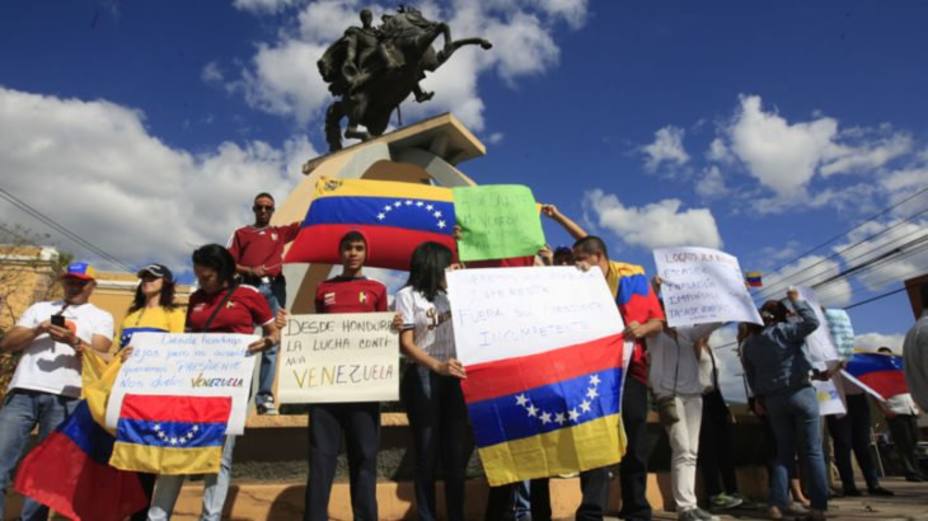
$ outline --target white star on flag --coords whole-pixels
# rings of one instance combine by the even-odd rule
[[[377,217],[378,220],[382,220],[387,216],[382,212],[378,214]]]
[[[583,400],[585,401],[581,402],[580,407],[582,412],[589,412],[591,407],[591,402],[587,400]]]
[[[442,212],[440,211],[435,211],[433,215],[434,215],[435,218],[440,218],[442,216]]]
[[[409,206],[413,204],[413,201],[410,200],[406,200],[405,203],[408,207]]]
[[[421,207],[425,204],[421,201],[417,201],[416,204],[417,207]]]
[[[561,425],[566,422],[566,418],[564,414],[564,413],[559,412],[555,414],[555,419],[554,421]]]
[[[591,399],[595,399],[598,395],[598,393],[595,388],[590,387],[592,388],[589,388],[586,394],[587,397]]]
[[[435,207],[431,204],[429,204],[424,207],[428,210],[430,211]]]
[[[540,417],[542,424],[546,424],[551,422],[551,414],[547,412],[543,412]]]
[[[523,394],[520,394],[516,396],[517,405],[520,406],[525,406],[528,401],[527,397]]]
[[[384,211],[388,211],[392,210],[392,206],[388,204],[384,207]]]
[[[537,415],[538,409],[533,405],[529,405],[526,410],[527,410],[528,415],[532,417],[536,417]]]
[[[437,225],[438,227],[438,228],[442,229],[446,227],[446,225],[445,221],[443,221],[439,220]]]
[[[577,420],[579,416],[579,412],[575,408],[570,410],[568,414],[571,421],[575,421]]]
[[[172,445],[176,445],[178,440],[177,439],[176,437],[172,437],[171,439],[170,437],[170,442]]]
[[[597,385],[600,383],[600,379],[598,375],[593,375],[590,377],[590,381],[591,385]]]
[[[400,201],[396,201],[394,204],[394,206],[398,208],[398,207],[402,206],[402,202]]]

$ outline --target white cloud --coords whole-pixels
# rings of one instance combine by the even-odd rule
[[[905,334],[887,334],[872,332],[870,333],[860,334],[856,335],[855,342],[855,349],[859,349],[865,351],[874,352],[880,347],[886,346],[891,348],[895,354],[902,354],[902,346]]]
[[[201,80],[207,83],[220,82],[224,82],[224,76],[216,61],[211,61],[204,66],[201,72]]]
[[[498,144],[502,142],[505,136],[502,132],[493,132],[487,137],[487,142],[491,144]]]
[[[811,255],[802,258],[784,267],[778,271],[764,275],[764,287],[759,294],[766,298],[785,298],[787,289],[792,286],[811,287],[841,272],[841,265],[835,260],[816,255]],[[843,307],[850,302],[852,295],[852,287],[846,278],[841,278],[818,287],[814,288],[820,302],[827,307]]]
[[[260,14],[266,14],[275,13],[297,4],[297,0],[233,0],[233,6],[238,9]]]
[[[283,197],[300,177],[300,164],[316,153],[305,136],[295,137],[278,149],[258,140],[242,144],[224,142],[214,150],[196,154],[170,147],[146,131],[142,112],[104,101],[89,101],[44,96],[0,87],[0,162],[6,171],[16,173],[5,178],[3,187],[98,246],[132,265],[157,259],[174,267],[187,265],[191,250],[207,242],[225,243],[234,228],[253,219],[249,211],[252,195],[265,190]],[[0,220],[20,223],[44,233],[44,228],[7,205],[0,205]],[[71,243],[61,241],[60,245],[82,257],[89,254]]]
[[[661,164],[665,162],[681,166],[687,163],[690,159],[683,146],[683,140],[685,133],[684,129],[671,125],[660,129],[655,132],[655,140],[651,143],[641,147],[641,152],[646,156],[645,161],[645,168],[652,172],[656,171]]]
[[[806,185],[813,176],[818,165],[828,158],[833,157],[837,151],[833,141],[837,134],[838,124],[835,119],[824,117],[812,121],[791,124],[775,112],[764,112],[760,96],[741,96],[740,107],[728,132],[731,140],[730,150],[748,167],[749,173],[782,198],[804,195]]]
[[[682,202],[677,199],[667,199],[641,207],[627,207],[613,194],[607,194],[598,188],[585,193],[583,202],[584,210],[592,213],[596,224],[613,232],[627,244],[648,249],[671,246],[703,246],[713,248],[721,248],[722,242],[715,220],[710,210],[706,208],[681,211]]]
[[[720,197],[726,195],[729,191],[720,170],[715,164],[705,169],[703,177],[698,180],[695,187],[697,194],[705,198],[711,198]]]
[[[848,146],[842,146],[836,158],[831,162],[821,167],[820,171],[824,177],[839,173],[857,172],[878,169],[893,160],[910,152],[913,144],[912,137],[906,134],[897,133],[872,143],[865,143],[858,147]]]
[[[723,139],[719,138],[715,138],[710,144],[709,148],[705,154],[706,158],[710,161],[725,163],[730,163],[734,160]]]
[[[545,73],[559,63],[560,50],[552,37],[554,24],[562,20],[573,28],[580,28],[587,17],[587,2],[583,0],[526,0],[515,2],[494,0],[485,2],[462,1],[440,6],[431,2],[418,6],[431,18],[447,20],[455,38],[484,36],[494,44],[493,50],[485,51],[473,46],[459,49],[451,59],[421,82],[423,89],[435,91],[435,97],[424,105],[408,101],[401,107],[406,118],[417,118],[447,111],[452,112],[474,131],[484,129],[484,104],[478,92],[478,76],[493,71],[512,87],[519,78]],[[296,28],[283,27],[276,42],[259,44],[257,53],[231,88],[242,93],[251,106],[267,112],[293,118],[302,125],[319,117],[332,98],[317,71],[316,62],[330,44],[335,42],[350,25],[359,26],[358,13],[361,6],[356,0],[335,0],[326,2],[312,2],[301,9]],[[367,5],[375,13],[375,19],[387,9],[379,5]],[[441,45],[441,37],[434,46]]]

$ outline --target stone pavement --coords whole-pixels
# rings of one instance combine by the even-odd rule
[[[840,521],[928,521],[928,483],[909,483],[899,478],[885,478],[881,483],[887,488],[897,493],[894,497],[877,497],[837,498],[829,502],[829,519]],[[767,520],[765,508],[757,510],[735,510],[719,516],[723,521],[740,520]],[[668,521],[676,519],[676,514],[671,512],[655,512],[654,520]],[[607,520],[617,520],[620,518],[606,516]]]

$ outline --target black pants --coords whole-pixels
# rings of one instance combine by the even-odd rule
[[[435,478],[437,463],[440,457],[442,463],[447,517],[448,521],[464,521],[464,509],[465,474],[469,450],[467,446],[468,415],[461,389],[460,382],[457,378],[439,375],[418,364],[410,364],[404,372],[401,388],[401,397],[408,414],[415,450],[415,490],[417,518],[421,521],[433,521],[438,519],[435,496]]]
[[[649,451],[647,440],[647,422],[648,406],[647,385],[628,375],[626,379],[622,399],[622,419],[628,442],[626,453],[620,464],[620,476],[622,503],[621,517],[628,521],[642,521],[651,519],[652,512],[646,496],[647,466]]]
[[[575,517],[576,521],[599,521],[603,519],[608,499],[609,473],[608,467],[603,467],[586,471],[580,473],[580,484],[582,496],[581,503],[576,510]],[[548,477],[531,481],[531,497],[532,521],[551,521],[551,512],[549,482]]]
[[[150,504],[157,476],[156,474],[144,473],[137,473],[138,478],[149,504]],[[148,516],[149,505],[146,505],[144,508],[138,511],[130,517],[130,521],[146,521]]]
[[[892,418],[888,418],[888,424],[894,445],[897,453],[903,466],[903,470],[906,477],[921,477],[921,472],[916,453],[916,449],[919,438],[916,416],[899,414]]]
[[[733,429],[729,410],[719,390],[715,390],[703,396],[703,404],[699,447],[698,462],[707,495],[712,497],[724,492],[734,494],[739,492],[734,461],[734,448]]]
[[[870,412],[866,394],[846,395],[847,414],[842,417],[831,415],[826,417],[827,426],[834,445],[834,458],[842,483],[843,491],[848,492],[856,490],[853,469],[851,462],[851,451],[853,451],[869,490],[879,486],[879,482],[875,466],[870,453]]]
[[[376,496],[377,462],[380,429],[379,402],[314,404],[309,407],[309,439],[310,445],[309,472],[306,493],[304,521],[327,521],[329,499],[343,433],[345,437],[350,479],[350,493],[354,520],[359,521],[374,521],[378,519]]]

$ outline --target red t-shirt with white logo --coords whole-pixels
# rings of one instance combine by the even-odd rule
[[[238,285],[209,325],[208,330],[203,331],[204,326],[216,307],[224,298],[228,290],[224,289],[214,294],[208,294],[201,289],[193,293],[189,300],[186,324],[187,331],[200,332],[213,332],[247,334],[253,334],[257,324],[261,326],[274,322],[274,318],[265,298],[254,287],[246,285]]]
[[[250,267],[255,267],[263,265],[267,267],[268,276],[275,277],[281,273],[282,257],[284,246],[295,239],[301,227],[299,221],[286,226],[267,226],[260,228],[253,226],[247,226],[237,229],[230,240],[229,250],[238,265]]]
[[[387,311],[387,288],[378,281],[362,277],[354,278],[338,276],[320,283],[317,289],[315,299],[315,309],[317,313],[357,313]]]

